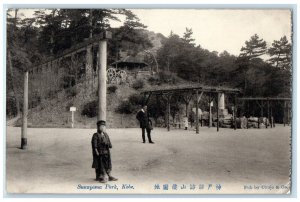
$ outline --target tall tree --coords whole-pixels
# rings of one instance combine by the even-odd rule
[[[249,59],[250,61],[253,57],[254,58],[258,57],[266,53],[267,47],[266,48],[266,43],[262,38],[261,40],[257,34],[254,34],[250,39],[250,40],[245,42],[245,48],[244,45],[241,49],[240,57],[245,57]]]
[[[291,70],[291,57],[292,53],[291,49],[291,45],[288,41],[286,37],[287,36],[284,36],[279,39],[281,40],[274,40],[271,47],[268,50],[268,54],[272,57],[267,61],[274,67],[286,70]]]
[[[193,46],[195,45],[194,41],[196,40],[192,38],[193,33],[192,28],[186,28],[186,30],[183,36],[183,40],[188,44]]]
[[[257,34],[254,34],[250,39],[250,40],[245,42],[245,47],[244,45],[241,49],[241,52],[237,61],[237,62],[239,66],[239,70],[242,74],[244,78],[244,92],[246,92],[248,87],[248,83],[249,77],[247,74],[251,68],[251,61],[256,59],[265,54],[267,50],[266,43],[262,38],[261,40]],[[254,78],[249,78],[252,79]]]

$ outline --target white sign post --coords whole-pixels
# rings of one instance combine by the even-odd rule
[[[71,125],[73,129],[74,126],[74,112],[76,111],[76,107],[70,107],[70,111],[72,112],[72,122]]]

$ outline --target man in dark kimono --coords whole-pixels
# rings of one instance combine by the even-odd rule
[[[142,135],[143,143],[145,143],[145,131],[147,131],[147,135],[149,143],[154,144],[154,143],[151,139],[151,130],[153,129],[152,126],[152,122],[149,118],[147,114],[147,107],[148,106],[144,105],[141,110],[137,113],[136,117],[138,120],[140,124],[140,128],[142,129]]]
[[[107,181],[105,177],[107,174],[109,182],[110,181],[115,181],[118,179],[111,176],[112,165],[111,162],[110,148],[112,148],[112,143],[111,145],[110,139],[108,135],[105,131],[105,121],[101,120],[97,122],[97,133],[94,133],[91,143],[92,143],[93,157],[93,161],[92,168],[95,168],[96,176],[96,180],[98,180],[103,183],[106,183]]]

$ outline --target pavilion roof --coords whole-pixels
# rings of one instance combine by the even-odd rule
[[[189,92],[194,91],[195,93],[198,89],[199,92],[205,92],[216,93],[220,92],[227,93],[232,93],[236,94],[241,93],[241,90],[237,88],[226,87],[224,86],[209,86],[197,84],[180,84],[176,85],[172,85],[163,87],[157,87],[153,88],[153,87],[146,89],[140,93],[144,93],[161,94],[165,94],[177,92]]]

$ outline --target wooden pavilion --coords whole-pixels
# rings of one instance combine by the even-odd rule
[[[199,103],[204,93],[209,95],[209,104],[216,96],[218,97],[217,106],[217,131],[219,131],[219,104],[224,105],[224,94],[232,94],[234,97],[234,111],[236,111],[236,96],[240,94],[242,90],[235,88],[223,87],[207,86],[196,84],[184,84],[178,85],[171,86],[152,89],[146,90],[141,92],[144,96],[144,104],[147,104],[149,100],[152,95],[161,96],[167,101],[167,128],[170,132],[170,103],[171,99],[174,94],[179,93],[183,96],[183,99],[186,105],[186,113],[187,115],[188,106],[192,98],[196,99],[195,100],[196,106],[196,133],[199,134]],[[236,130],[236,113],[234,113],[234,125]]]

